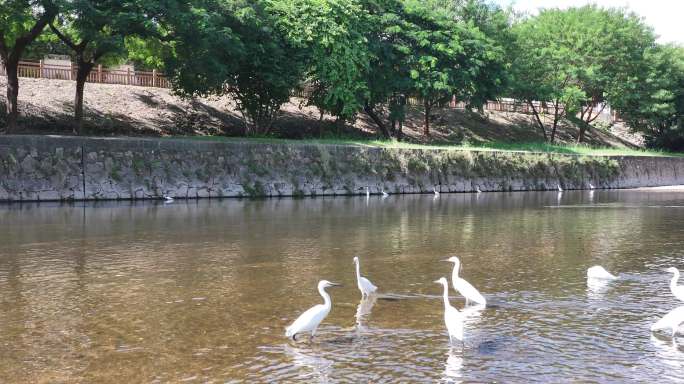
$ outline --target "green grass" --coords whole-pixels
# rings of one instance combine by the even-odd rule
[[[200,136],[192,136],[190,137],[172,137],[187,139],[205,141],[236,142],[274,144],[299,144],[350,145],[370,147],[420,149],[436,149],[453,150],[523,152],[548,153],[556,153],[576,155],[605,156],[637,156],[672,157],[684,157],[684,153],[676,153],[654,150],[622,148],[598,147],[592,147],[584,145],[552,144],[540,142],[520,143],[514,143],[494,142],[475,145],[461,144],[417,144],[392,140],[341,138],[307,139],[297,140],[264,137],[260,138],[252,137],[248,138],[240,137]]]

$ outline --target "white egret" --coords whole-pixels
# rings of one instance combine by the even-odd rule
[[[315,305],[300,315],[290,326],[286,328],[286,336],[296,342],[296,334],[310,332],[312,338],[314,337],[316,330],[321,322],[326,318],[330,311],[332,304],[330,296],[325,290],[325,288],[340,286],[340,284],[330,282],[326,280],[321,280],[318,284],[318,288],[319,294],[324,298],[324,303]]]
[[[366,194],[366,195],[367,200],[370,196],[370,189],[367,185],[365,188]]]
[[[590,190],[594,190],[595,188],[593,184],[592,183],[588,183],[588,185],[590,189]]]
[[[482,192],[479,186],[476,186],[476,193],[482,193]]]
[[[670,329],[672,333],[672,337],[674,338],[676,334],[678,329],[684,322],[684,306],[680,306],[672,310],[651,326],[651,331],[654,332],[659,330],[663,330]]]
[[[557,184],[557,188],[558,192],[562,192],[564,191],[560,184]]]
[[[484,296],[466,280],[459,277],[459,272],[461,264],[459,258],[455,256],[454,256],[442,261],[445,261],[454,263],[454,266],[452,274],[452,282],[454,289],[460,293],[465,298],[466,302],[466,306],[468,306],[470,301],[472,301],[479,304],[486,305],[486,300]]]
[[[444,276],[434,282],[443,285],[444,315],[445,324],[449,335],[450,342],[453,342],[454,338],[460,341],[463,341],[464,335],[464,320],[462,314],[454,307],[450,305],[448,295],[449,291],[448,282]]]
[[[363,297],[367,296],[373,293],[377,290],[377,287],[371,283],[368,279],[360,275],[360,265],[358,257],[354,257],[353,259],[356,269],[357,285]]]
[[[383,190],[385,189],[381,189],[381,192],[382,198],[385,198],[389,196],[389,194],[388,193]]]
[[[440,194],[441,193],[437,190],[437,186],[433,186],[433,192],[435,196],[439,196]]]
[[[164,195],[163,198],[165,201],[165,203],[170,203],[174,201],[174,198],[170,196],[166,195]]]
[[[598,265],[588,268],[587,273],[587,279],[613,280],[617,279],[617,276],[610,273],[603,267]]]
[[[678,280],[680,276],[680,273],[678,269],[674,267],[669,267],[666,271],[674,274],[672,279],[670,283],[670,289],[673,295],[678,299],[684,301],[684,285],[677,285]]]

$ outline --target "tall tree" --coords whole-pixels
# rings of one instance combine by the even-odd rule
[[[622,83],[643,70],[643,55],[645,50],[654,44],[653,33],[638,17],[618,9],[605,9],[592,5],[564,10],[554,9],[542,10],[539,15],[526,19],[514,26],[516,41],[512,52],[514,59],[512,70],[513,83],[513,95],[528,101],[532,108],[536,109],[531,100],[551,103],[562,107],[560,114],[554,113],[551,141],[559,118],[568,113],[579,113],[580,127],[577,137],[577,142],[583,142],[589,125],[600,115],[612,95],[618,94]],[[544,129],[537,111],[533,111],[540,128]]]
[[[558,123],[568,114],[578,111],[580,103],[586,98],[586,94],[579,87],[576,75],[583,63],[578,57],[576,51],[567,46],[559,37],[563,29],[564,15],[561,10],[541,11],[539,16],[525,20],[513,27],[515,40],[509,52],[512,58],[510,93],[513,97],[525,101],[532,111],[536,122],[546,141],[554,142]],[[546,104],[550,102],[553,115],[551,131],[547,133],[547,129],[541,117]],[[579,45],[582,36],[573,36]]]
[[[12,132],[16,127],[18,115],[18,93],[19,89],[18,72],[18,66],[24,52],[31,42],[35,40],[43,30],[58,13],[58,5],[55,1],[43,0],[5,0],[0,7],[0,54],[7,76],[7,133]]]
[[[367,86],[364,80],[369,66],[369,55],[366,34],[368,27],[368,15],[358,0],[270,0],[269,11],[275,15],[278,28],[294,44],[302,51],[306,67],[305,79],[313,91],[309,102],[322,110],[338,117],[341,122],[354,117],[362,106],[367,96]]]
[[[57,36],[73,51],[76,61],[76,89],[74,101],[74,133],[81,134],[83,123],[83,105],[85,84],[94,67],[104,59],[112,61],[120,60],[125,57],[125,36],[144,35],[147,29],[152,28],[151,23],[145,17],[142,1],[130,0],[121,1],[117,0],[72,0],[66,2],[61,13],[56,22],[50,23],[50,29]]]
[[[611,105],[629,125],[633,129],[644,134],[648,145],[653,147],[679,151],[684,151],[684,47],[673,45],[661,45],[646,51],[645,58],[647,68],[636,76],[623,83],[623,91],[611,96]]]

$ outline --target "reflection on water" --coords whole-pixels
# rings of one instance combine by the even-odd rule
[[[357,307],[356,316],[356,322],[357,330],[361,331],[367,327],[368,320],[372,310],[378,298],[376,294],[372,294],[370,295],[362,297]]]
[[[461,383],[463,378],[463,374],[462,372],[464,361],[462,356],[463,350],[455,350],[454,348],[450,348],[448,354],[446,362],[443,376],[442,381],[446,383]]]
[[[300,199],[175,201],[171,203],[26,204],[0,206],[0,383],[102,382],[107,383],[136,382],[577,382],[681,382],[684,365],[684,350],[662,335],[651,336],[649,327],[678,303],[668,292],[669,275],[661,271],[668,266],[684,268],[684,198],[682,194],[618,191],[569,191],[562,193],[496,193],[407,196]],[[446,255],[458,255],[468,272],[467,280],[484,293],[492,306],[466,308],[465,345],[450,346],[444,325],[440,288],[431,281],[451,274],[450,266],[438,261]],[[331,292],[333,309],[318,331],[314,342],[289,343],[283,329],[320,298],[313,288],[320,278],[343,283],[345,287]],[[384,292],[360,302],[351,257],[358,254],[364,261],[364,270]],[[620,279],[595,289],[586,281],[586,268],[598,264],[621,272]],[[452,289],[452,303],[463,306]]]

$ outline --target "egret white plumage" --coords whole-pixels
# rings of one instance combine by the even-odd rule
[[[680,306],[672,310],[665,315],[659,320],[651,326],[650,330],[653,332],[660,330],[671,329],[673,339],[677,332],[679,327],[684,324],[684,306]]]
[[[479,186],[476,186],[476,193],[482,193],[482,192]]]
[[[452,282],[454,289],[460,293],[465,298],[466,302],[466,307],[472,301],[479,304],[486,305],[486,300],[484,296],[475,288],[467,281],[459,276],[459,272],[461,264],[459,257],[454,256],[442,261],[446,261],[454,263],[454,266],[452,274]]]
[[[674,274],[671,280],[670,285],[670,289],[673,295],[678,299],[684,301],[684,285],[677,285],[680,275],[680,273],[678,269],[674,267],[669,267],[666,271]]]
[[[603,267],[598,265],[588,268],[587,273],[587,279],[614,280],[618,277],[610,273]]]
[[[286,336],[296,342],[296,335],[300,333],[305,333],[310,332],[312,339],[320,323],[326,318],[330,311],[332,304],[330,296],[325,290],[326,288],[340,286],[340,284],[330,282],[326,280],[321,280],[318,284],[318,288],[319,294],[324,298],[324,303],[315,305],[300,315],[290,326],[286,328]]]
[[[433,192],[435,196],[439,196],[440,194],[441,193],[437,190],[437,186],[433,186]]]
[[[450,342],[453,342],[453,338],[463,342],[464,334],[464,319],[461,313],[449,303],[449,299],[448,295],[449,291],[448,282],[445,277],[440,278],[434,282],[443,285],[444,316],[445,323],[449,336]]]
[[[170,203],[174,201],[174,198],[171,197],[167,195],[164,195],[163,198],[165,201],[165,203]]]
[[[360,275],[360,263],[358,257],[354,257],[353,260],[356,269],[357,285],[360,291],[361,291],[362,297],[367,296],[373,293],[377,290],[377,286],[374,285],[366,278]]]
[[[588,183],[588,185],[591,190],[595,189],[594,185],[592,183]]]
[[[557,188],[558,192],[562,192],[564,191],[560,184],[557,184]]]
[[[370,196],[370,189],[367,185],[365,188],[366,196],[366,198],[369,198]]]
[[[381,189],[381,192],[382,198],[385,198],[389,196],[389,194],[388,193],[383,190],[385,189]]]

